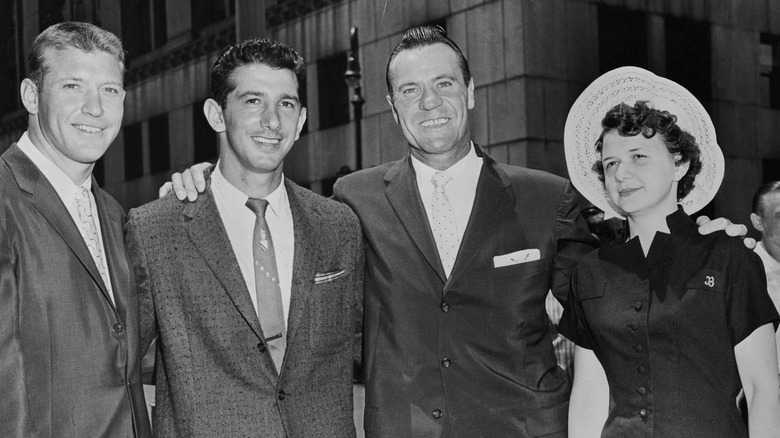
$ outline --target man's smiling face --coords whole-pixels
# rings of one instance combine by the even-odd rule
[[[436,44],[402,51],[392,60],[389,71],[392,83],[393,95],[387,98],[393,110],[394,117],[399,124],[414,156],[427,164],[434,162],[445,165],[432,166],[438,168],[447,168],[464,156],[470,148],[470,139],[468,121],[468,110],[474,107],[474,94],[473,81],[465,84],[457,53],[445,44]]]
[[[42,152],[63,169],[85,164],[89,165],[101,157],[114,140],[121,126],[124,97],[122,64],[110,54],[100,51],[87,53],[75,48],[56,49],[50,48],[44,52],[44,60],[47,70],[30,110],[37,114],[39,131],[31,133]]]

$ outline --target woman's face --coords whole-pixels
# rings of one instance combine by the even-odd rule
[[[635,217],[647,214],[670,214],[677,209],[677,183],[687,172],[688,162],[677,166],[675,162],[676,157],[669,152],[660,135],[656,135],[648,139],[641,135],[631,136],[621,136],[617,131],[613,130],[603,135],[602,158],[606,190],[615,207],[627,216]]]

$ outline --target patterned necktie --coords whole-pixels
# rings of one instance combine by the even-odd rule
[[[456,258],[459,247],[459,241],[454,211],[445,191],[445,187],[452,179],[452,177],[443,172],[436,172],[432,178],[432,182],[434,186],[434,191],[432,203],[433,232],[439,255],[447,277],[449,277]]]
[[[95,218],[92,211],[91,197],[88,190],[84,186],[79,186],[75,196],[75,201],[78,213],[79,221],[79,230],[86,244],[110,296],[113,301],[113,295],[110,281],[108,277],[106,264],[102,246],[99,239]]]
[[[267,346],[276,368],[280,373],[286,347],[286,327],[283,310],[281,292],[272,240],[265,218],[265,212],[269,204],[265,199],[249,198],[245,205],[256,214],[256,218],[253,235],[254,266],[258,315]]]

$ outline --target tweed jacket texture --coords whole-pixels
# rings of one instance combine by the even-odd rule
[[[335,186],[335,198],[349,204],[360,218],[365,237],[366,265],[364,344],[366,383],[365,431],[367,437],[566,437],[570,385],[567,374],[556,364],[549,321],[545,309],[545,298],[550,288],[560,300],[567,296],[571,271],[580,259],[597,245],[580,213],[579,196],[567,180],[542,172],[497,163],[476,147],[483,159],[473,209],[450,276],[446,276],[440,261],[409,157],[342,177]]]
[[[78,229],[54,188],[28,157],[14,143],[2,156],[0,163],[0,437],[148,437],[150,432],[140,375],[139,318],[133,276],[127,258],[122,229],[125,217],[120,205],[92,181],[92,190],[96,201],[107,265],[112,283],[113,302]]]
[[[167,437],[354,437],[352,394],[353,360],[360,355],[360,330],[362,307],[363,255],[360,226],[353,212],[345,206],[285,181],[294,223],[294,261],[286,354],[279,375],[265,346],[260,323],[209,187],[194,203],[180,202],[171,195],[131,211],[126,230],[129,251],[138,280],[142,325],[142,343],[145,347],[157,335],[155,435]],[[342,272],[330,281],[321,282],[322,274]]]

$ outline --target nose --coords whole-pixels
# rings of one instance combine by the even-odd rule
[[[440,95],[438,93],[434,88],[430,86],[423,87],[420,103],[420,108],[424,110],[431,110],[436,108],[442,104],[442,100]]]
[[[278,109],[276,106],[269,108],[264,111],[262,120],[261,121],[262,126],[272,131],[277,131],[280,127],[280,119]]]
[[[99,90],[88,90],[85,94],[84,101],[82,107],[82,113],[94,117],[100,117],[103,113],[102,102]]]
[[[613,165],[616,166],[614,176],[617,181],[623,181],[632,177],[632,172],[631,168],[630,163],[617,163]]]

